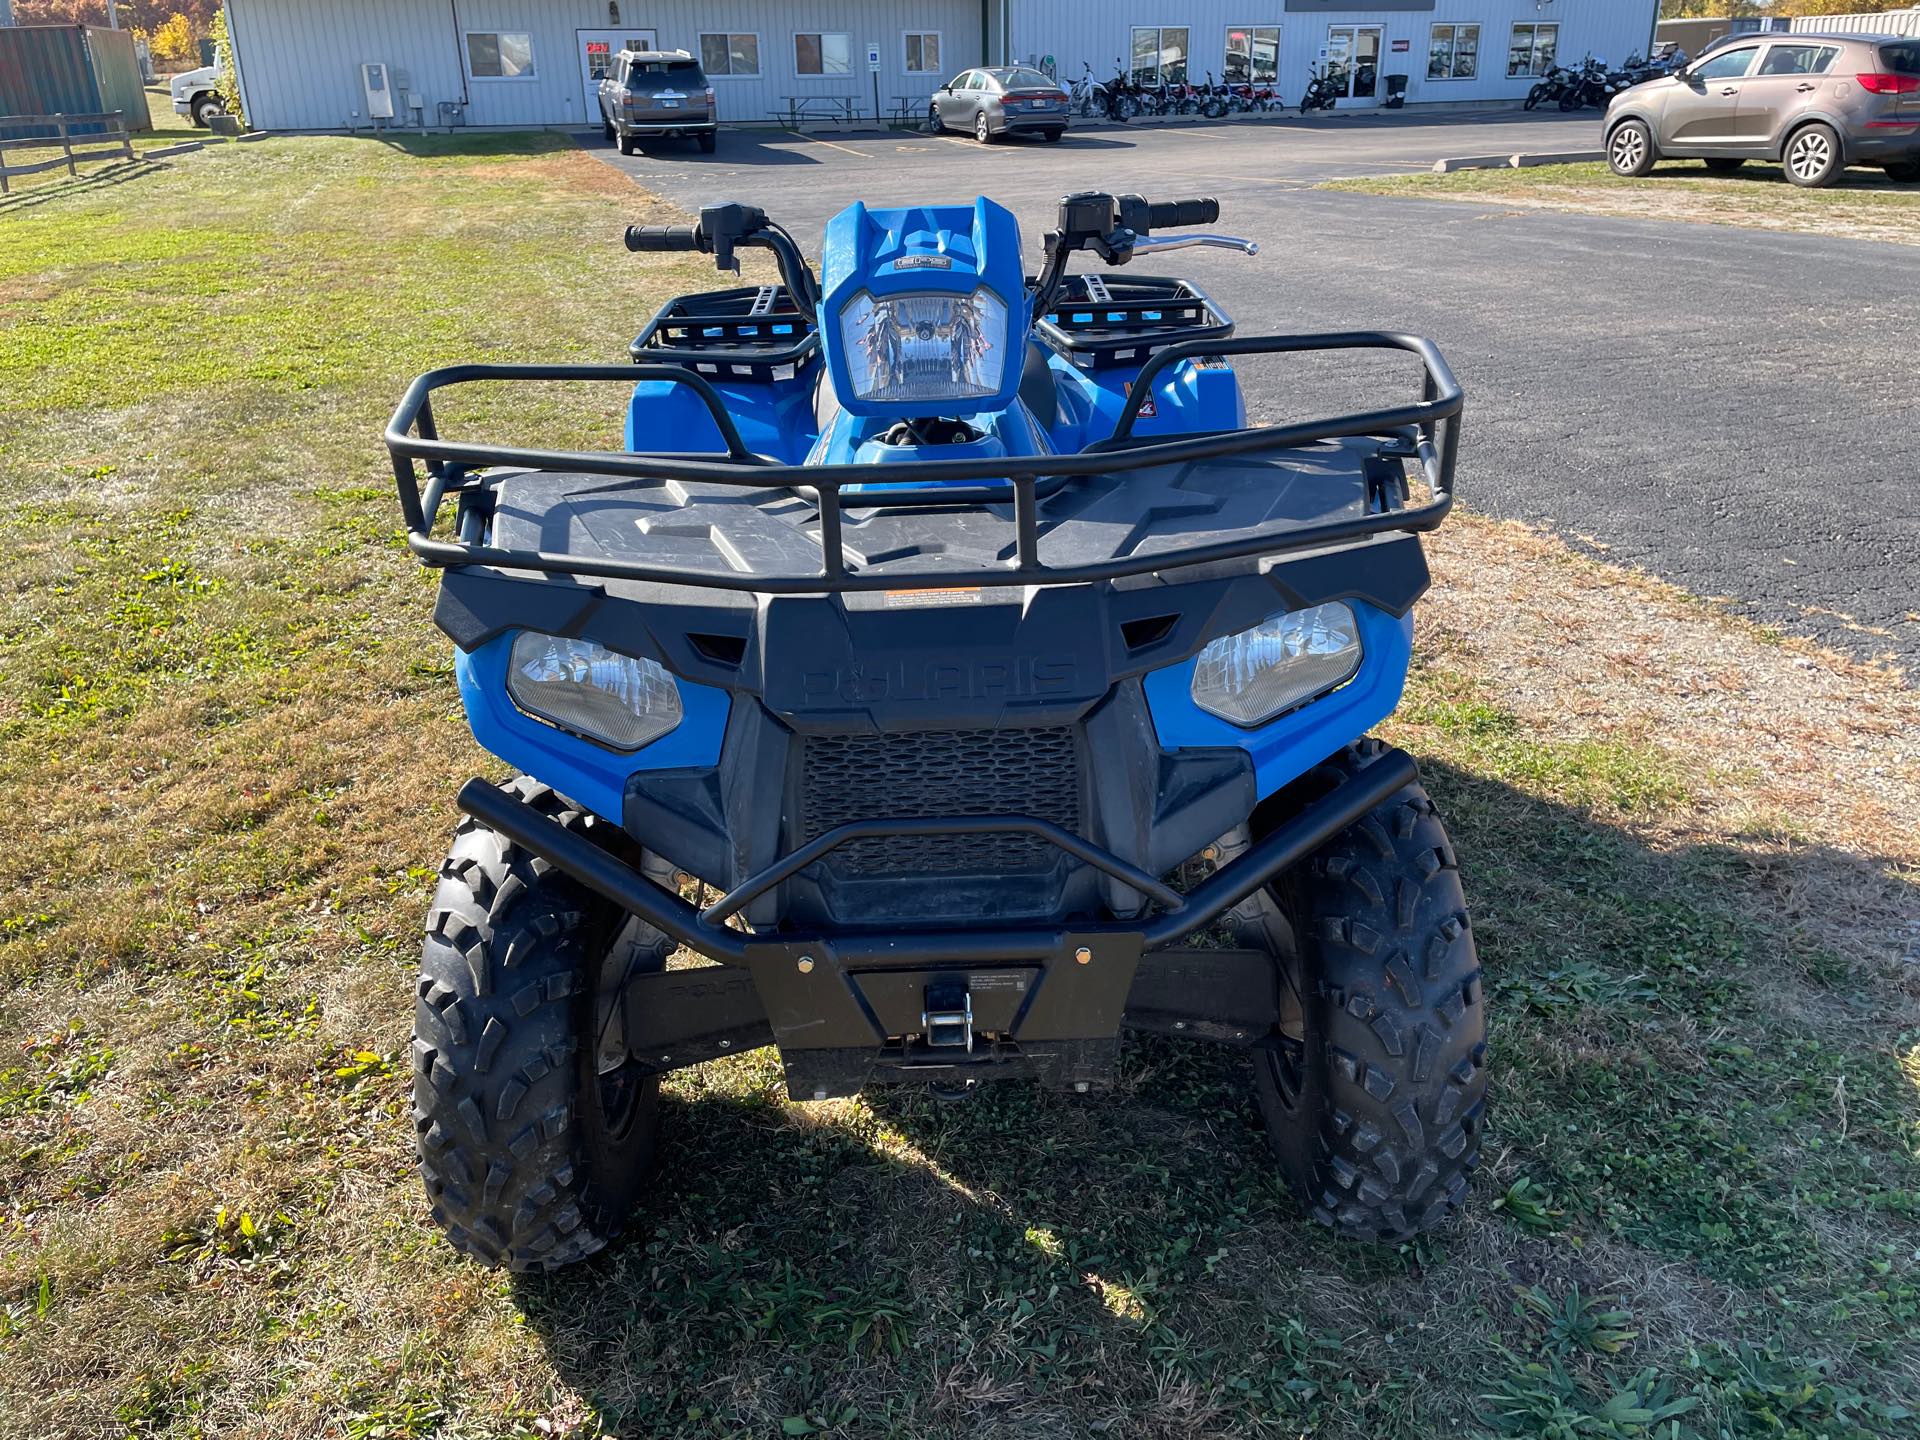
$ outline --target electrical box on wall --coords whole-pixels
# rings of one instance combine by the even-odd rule
[[[362,63],[360,68],[366,102],[366,113],[370,119],[392,119],[395,113],[394,104],[394,94],[388,66],[382,63]]]

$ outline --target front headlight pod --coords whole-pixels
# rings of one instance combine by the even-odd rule
[[[1356,674],[1363,654],[1355,616],[1347,603],[1331,602],[1271,617],[1252,629],[1212,641],[1198,656],[1191,684],[1192,699],[1201,709],[1239,726],[1257,725],[1342,685]]]
[[[981,287],[966,295],[939,293],[901,294],[878,299],[864,290],[847,302],[838,316],[842,345],[855,398],[861,401],[930,403],[970,400],[995,395],[1000,389],[1009,346],[1007,306],[989,291]]]
[[[682,701],[674,678],[655,661],[618,654],[593,641],[522,631],[511,646],[507,683],[509,695],[520,709],[572,732],[625,751],[641,748],[673,730],[683,719]]]

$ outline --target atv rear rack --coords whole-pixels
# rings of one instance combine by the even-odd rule
[[[769,594],[811,594],[895,590],[905,587],[965,588],[1092,583],[1194,566],[1347,544],[1388,533],[1433,531],[1452,510],[1463,394],[1436,346],[1421,337],[1364,331],[1183,341],[1158,351],[1142,368],[1110,436],[1075,454],[822,466],[783,466],[747,449],[711,382],[681,364],[593,365],[459,365],[416,377],[385,430],[410,549],[428,567],[481,565],[536,572]],[[1401,458],[1417,460],[1433,497],[1423,504],[1289,528],[1267,527],[1222,540],[1078,564],[1046,564],[1040,557],[1042,483],[1235,456],[1266,455],[1348,437],[1388,441]],[[482,544],[467,526],[456,539],[435,539],[433,532],[446,496],[485,488],[485,466],[796,491],[817,505],[822,567],[813,573],[744,574]],[[1185,359],[1355,349],[1398,350],[1419,357],[1424,367],[1419,400],[1405,405],[1295,424],[1143,439],[1132,434],[1134,422],[1160,371]],[[637,380],[669,380],[691,387],[710,413],[727,451],[723,456],[538,450],[441,439],[434,422],[431,399],[436,391],[472,383],[610,381],[630,386]],[[1005,566],[970,570],[849,568],[842,533],[844,512],[915,506],[989,506],[1012,505],[1013,561]],[[880,485],[898,487],[872,497],[858,492]]]

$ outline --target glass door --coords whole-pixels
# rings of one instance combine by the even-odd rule
[[[650,50],[657,48],[656,32],[649,29],[636,31],[592,30],[577,31],[585,108],[583,112],[588,122],[596,124],[600,121],[599,84],[613,73],[615,59],[623,49]]]
[[[1363,104],[1373,104],[1379,87],[1379,65],[1384,27],[1360,25],[1335,25],[1328,28],[1328,64],[1339,66],[1344,73],[1344,84],[1340,93],[1345,98]]]

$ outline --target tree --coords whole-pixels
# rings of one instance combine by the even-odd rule
[[[195,69],[199,66],[199,34],[195,25],[184,12],[176,12],[147,37],[151,53],[157,64],[179,70]]]
[[[1686,18],[1748,18],[1760,14],[1763,8],[1754,0],[1662,0],[1660,15],[1663,19]]]
[[[157,33],[172,13],[185,13],[196,35],[208,33],[214,15],[218,12],[220,0],[118,0],[118,18],[121,28]],[[107,22],[107,0],[13,0],[14,20],[20,25],[77,23],[104,26]]]

